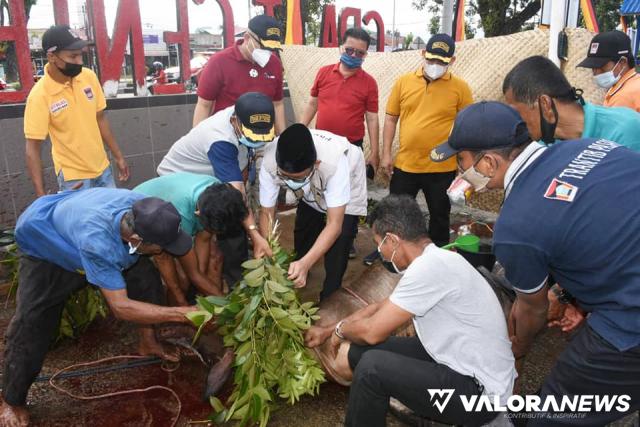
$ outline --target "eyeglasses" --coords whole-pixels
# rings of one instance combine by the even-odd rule
[[[366,54],[367,52],[363,50],[358,49],[351,47],[344,47],[344,51],[350,56],[355,56],[359,58],[363,58]]]

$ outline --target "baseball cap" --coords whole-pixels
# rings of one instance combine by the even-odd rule
[[[614,30],[606,32],[600,33],[593,37],[589,46],[586,58],[576,66],[587,68],[598,68],[602,67],[607,63],[611,61],[617,61],[622,57],[629,56],[631,51],[631,39],[623,32]]]
[[[456,117],[453,128],[448,140],[431,151],[431,160],[435,162],[442,162],[462,151],[468,150],[473,151],[479,151],[503,148],[520,145],[530,140],[526,124],[514,108],[502,103],[493,101],[483,101],[469,106],[461,111]]]
[[[176,256],[183,256],[192,248],[192,239],[190,235],[183,231],[180,227],[181,217],[174,205],[159,198],[153,197],[148,197],[135,202],[132,209],[134,218],[134,230],[141,238],[146,243],[156,244],[169,253]]]
[[[281,41],[282,33],[279,22],[274,18],[267,15],[257,15],[249,21],[248,27],[250,31],[254,33],[259,39],[261,44],[266,48],[272,50],[281,49]]]
[[[274,126],[275,118],[275,114],[272,100],[267,96],[258,92],[249,92],[242,95],[236,100],[235,107],[235,116],[240,120],[243,135],[255,142],[271,142],[275,137],[275,130]]]
[[[63,50],[74,50],[81,49],[87,46],[95,44],[91,41],[82,39],[75,35],[68,25],[55,25],[57,26],[52,26],[43,34],[42,41],[42,49],[47,53],[51,53]]]
[[[317,161],[317,154],[312,134],[306,126],[300,123],[296,123],[287,128],[280,136],[277,143],[276,156],[276,162],[279,168],[285,172],[292,173],[299,173],[311,167]]]
[[[429,39],[427,43],[424,55],[425,59],[436,59],[444,62],[449,63],[454,55],[455,51],[455,41],[448,34],[436,34]]]

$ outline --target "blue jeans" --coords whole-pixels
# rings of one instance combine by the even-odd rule
[[[113,176],[111,169],[111,165],[103,171],[102,175],[91,179],[65,180],[63,174],[62,170],[58,173],[57,180],[60,191],[64,191],[86,189],[99,187],[110,188],[116,188],[115,182]],[[83,183],[78,188],[73,188],[80,183]]]

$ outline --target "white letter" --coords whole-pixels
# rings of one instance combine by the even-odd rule
[[[542,412],[548,412],[549,410],[549,406],[552,406],[554,412],[560,412],[560,409],[555,395],[547,395],[545,398],[544,404],[543,405]]]
[[[591,412],[591,409],[592,401],[594,397],[593,395],[584,395],[580,396],[580,401],[578,411],[581,412]]]
[[[630,407],[629,403],[630,397],[629,395],[622,395],[618,397],[618,405],[616,406],[616,410],[620,412],[625,412],[629,411]]]
[[[568,395],[562,395],[561,407],[560,411],[563,412],[576,412],[577,410],[578,401],[578,397],[574,395],[571,399]],[[567,406],[569,407],[570,411],[567,411]]]
[[[607,412],[611,412],[613,406],[618,396],[614,394],[613,398],[608,395],[603,396],[597,395],[595,397],[595,411],[601,411],[605,410]]]
[[[473,411],[474,406],[477,399],[477,395],[465,396],[467,395],[460,395],[460,398],[462,402],[464,408],[466,412],[470,412]]]
[[[507,404],[507,406],[511,412],[519,412],[523,410],[525,406],[525,402],[522,396],[517,395],[513,395],[508,399]]]
[[[526,411],[529,412],[540,412],[540,406],[541,400],[539,396],[535,395],[526,395]]]

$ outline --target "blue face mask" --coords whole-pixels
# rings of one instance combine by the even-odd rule
[[[280,177],[283,181],[287,187],[293,191],[297,191],[305,186],[310,183],[312,177],[315,171],[315,168],[307,177],[302,180],[296,180],[289,178],[283,177],[285,176],[280,175]]]
[[[360,58],[353,56],[348,55],[346,52],[341,55],[340,60],[346,67],[351,69],[360,68],[364,62],[364,58]]]
[[[265,144],[265,142],[256,142],[250,141],[247,137],[243,135],[243,136],[239,137],[238,141],[243,145],[244,145],[249,148],[256,149],[262,148]]]

